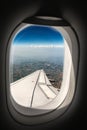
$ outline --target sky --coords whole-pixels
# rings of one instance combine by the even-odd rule
[[[46,60],[51,59],[51,60],[59,57],[63,58],[64,56],[64,39],[63,37],[58,30],[55,29],[51,27],[36,25],[31,25],[33,26],[29,26],[25,28],[19,32],[18,32],[13,41],[11,51],[11,62],[16,62],[21,60],[21,61],[29,59],[42,60],[46,59],[48,59]]]
[[[64,41],[63,37],[58,30],[55,29],[51,27],[47,26],[36,25],[32,25],[30,26],[29,26],[20,31],[15,37],[13,43],[15,45],[27,45],[43,47],[59,45],[64,45]]]

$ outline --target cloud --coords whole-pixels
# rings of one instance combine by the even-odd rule
[[[60,56],[64,54],[64,46],[54,45],[56,46],[52,45],[47,45],[49,46],[45,45],[34,45],[36,46],[30,45],[25,46],[23,45],[13,45],[11,49],[11,56],[14,57],[29,57],[27,58],[36,57],[48,57],[48,56],[52,57],[56,56]]]
[[[29,44],[31,45],[27,44],[28,45],[24,44],[19,44],[21,45],[13,45],[13,48],[17,47],[20,48],[20,47],[23,48],[21,47],[28,48],[63,48],[65,46],[60,44],[59,45],[53,44],[48,45],[50,44],[46,45],[42,44],[37,45],[39,44]]]

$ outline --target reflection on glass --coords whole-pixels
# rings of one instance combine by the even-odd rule
[[[14,38],[12,42],[11,48],[10,59],[10,78],[11,76],[10,83],[10,90],[12,98],[20,105],[24,106],[25,107],[36,107],[45,105],[54,99],[59,92],[59,91],[61,88],[62,79],[63,75],[64,53],[64,39],[60,32],[52,27],[47,26],[35,25],[31,25],[27,27],[26,27],[19,32]]]

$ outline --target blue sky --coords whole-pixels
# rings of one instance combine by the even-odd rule
[[[17,34],[15,38],[14,39],[13,44],[18,45],[51,45],[49,44],[53,45],[51,44],[56,45],[64,45],[64,41],[63,36],[59,33],[61,32],[59,32],[55,29],[51,27],[36,25],[32,25],[30,26],[25,28]]]

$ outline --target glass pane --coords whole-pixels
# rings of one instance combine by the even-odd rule
[[[58,30],[53,28],[53,27],[48,26],[36,25],[29,25],[29,26],[22,29],[20,30],[22,31],[17,32],[15,37],[14,37],[11,45],[10,62],[10,90],[12,98],[20,105],[24,106],[25,107],[37,107],[45,105],[52,101],[57,95],[59,92],[61,88],[61,86],[63,75],[64,55],[64,39],[62,35]]]

